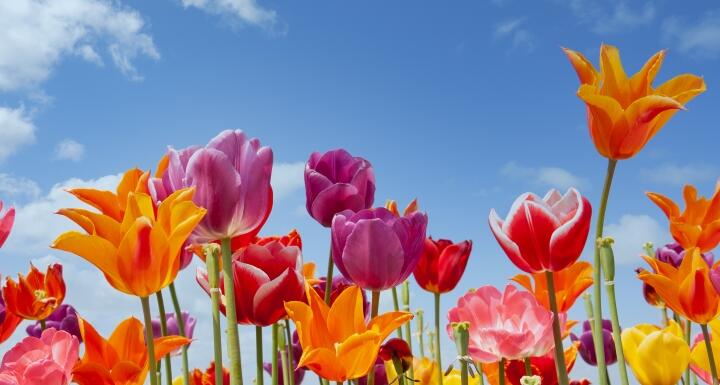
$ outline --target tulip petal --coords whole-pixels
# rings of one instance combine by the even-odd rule
[[[377,353],[379,346],[382,341],[377,332],[369,330],[361,334],[355,334],[344,340],[337,349],[337,356],[341,357],[347,378],[352,379],[366,375],[374,365],[377,357]]]
[[[267,326],[272,324],[284,317],[286,313],[282,303],[289,301],[298,301],[303,299],[304,295],[304,282],[303,278],[298,272],[293,269],[288,268],[278,276],[267,283],[260,286],[255,295],[253,303],[253,324],[260,326]]]
[[[581,83],[594,85],[597,84],[599,76],[593,64],[580,52],[564,48],[562,49],[570,61],[576,72]]]
[[[342,341],[354,334],[358,334],[362,333],[366,330],[365,319],[363,311],[363,301],[361,291],[357,286],[351,286],[341,292],[335,300],[329,312],[327,321],[328,329],[332,338],[337,341]],[[347,322],[350,318],[351,322]]]

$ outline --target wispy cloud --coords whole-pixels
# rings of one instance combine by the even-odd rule
[[[271,182],[274,194],[276,199],[281,199],[291,195],[304,187],[304,174],[305,162],[295,162],[291,163],[277,163],[273,165],[272,176]]]
[[[663,40],[668,44],[676,48],[681,52],[693,54],[698,56],[717,57],[720,53],[720,9],[706,13],[695,20],[688,20],[673,16],[664,20],[662,26]]]
[[[533,51],[535,46],[535,38],[525,26],[525,18],[519,18],[509,19],[497,24],[494,29],[494,38],[498,40],[509,42],[511,46],[511,50],[521,49],[528,53]]]
[[[5,159],[14,154],[21,148],[26,145],[33,143],[35,139],[35,126],[23,107],[15,108],[0,107],[0,162],[4,161]]]
[[[656,10],[653,2],[647,2],[642,6],[635,8],[624,1],[614,2],[603,2],[595,0],[562,0],[561,2],[566,4],[579,20],[583,24],[589,25],[590,30],[598,34],[617,34],[640,26],[644,26],[648,25],[654,21],[656,17]]]
[[[666,164],[651,168],[641,169],[640,174],[643,179],[650,182],[674,185],[683,185],[689,183],[693,183],[706,182],[718,178],[719,174],[716,168],[708,165],[687,165]]]
[[[273,10],[267,9],[261,6],[254,0],[182,0],[182,5],[186,8],[195,8],[200,9],[206,12],[223,16],[228,17],[232,20],[239,21],[247,24],[259,26],[267,29],[271,29],[276,25],[277,19],[277,13]]]
[[[55,150],[55,158],[61,160],[70,160],[76,162],[80,161],[84,155],[85,148],[83,144],[71,139],[64,139],[57,144]]]
[[[587,179],[576,175],[567,170],[557,167],[532,167],[520,165],[514,162],[510,162],[501,167],[500,174],[512,180],[522,182],[529,182],[531,185],[556,188],[563,190],[571,187],[575,187],[581,189],[586,189],[590,185]]]
[[[656,220],[646,215],[638,215],[626,214],[621,217],[618,222],[608,224],[605,228],[605,233],[614,239],[615,243],[613,248],[615,256],[616,262],[629,264],[641,262],[640,255],[643,254],[643,244],[647,242],[651,242],[656,245],[661,245],[670,241],[667,230],[660,225]]]
[[[36,198],[41,194],[41,189],[35,181],[25,178],[19,177],[15,177],[12,175],[4,173],[0,173],[0,195],[13,197],[24,196],[31,198]]]

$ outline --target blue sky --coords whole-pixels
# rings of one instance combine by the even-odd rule
[[[642,264],[637,255],[643,242],[667,240],[666,221],[642,193],[652,189],[678,198],[683,183],[695,182],[703,193],[710,194],[720,171],[716,156],[720,51],[720,6],[710,1],[697,1],[688,6],[669,1],[643,2],[579,0],[522,1],[518,0],[432,2],[292,2],[240,0],[127,1],[75,0],[59,5],[43,5],[37,0],[19,0],[0,4],[0,102],[0,199],[18,207],[18,225],[0,254],[0,271],[4,276],[27,270],[30,259],[39,264],[58,259],[66,264],[70,301],[106,332],[139,305],[99,283],[99,275],[83,260],[51,251],[45,246],[70,224],[50,214],[57,208],[76,204],[61,188],[86,184],[111,189],[121,171],[133,166],[152,168],[168,144],[177,147],[205,143],[223,128],[241,128],[273,148],[277,167],[273,179],[279,198],[264,232],[271,235],[297,227],[305,240],[305,258],[325,265],[329,234],[305,213],[301,166],[312,151],[342,147],[373,162],[378,181],[377,205],[392,197],[403,204],[416,196],[430,217],[429,232],[434,236],[476,242],[468,270],[457,291],[443,299],[446,309],[468,288],[488,284],[501,285],[516,272],[488,231],[487,214],[494,206],[503,216],[516,196],[525,191],[545,192],[548,188],[575,185],[596,204],[606,163],[595,151],[586,130],[584,107],[575,95],[578,80],[559,47],[579,49],[595,62],[601,42],[618,45],[628,72],[635,72],[657,49],[670,49],[656,84],[686,71],[704,76],[709,89],[675,117],[638,157],[620,163],[607,217],[609,231],[618,237],[618,287],[622,323],[657,322],[658,312],[644,304],[633,269]],[[207,307],[203,293],[194,284],[192,268],[182,273],[179,283],[187,307],[196,312]],[[191,351],[194,366],[206,366],[209,340],[202,338]],[[429,312],[430,296],[416,289],[413,300]],[[252,373],[252,350],[246,349],[246,373]],[[592,370],[579,365],[576,374],[593,375]],[[198,328],[210,327],[204,318]],[[573,315],[582,318],[582,306]]]

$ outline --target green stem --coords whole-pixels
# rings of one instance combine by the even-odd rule
[[[403,310],[410,313],[410,300],[409,281],[405,280],[402,285],[402,294]],[[413,348],[411,328],[411,322],[406,322],[404,326],[405,334],[405,339],[407,342],[411,353],[413,352]],[[414,369],[413,365],[410,365],[409,372],[409,376],[414,379]]]
[[[441,356],[440,333],[440,293],[434,293],[434,303],[435,341],[434,345],[436,354],[436,359],[438,366],[438,373],[437,371],[438,383],[439,385],[443,385],[443,372],[444,370],[442,364]]]
[[[717,370],[715,362],[713,350],[712,349],[710,335],[708,329],[707,324],[701,324],[701,326],[709,360],[710,370],[712,378],[712,385],[718,385],[718,379]]]
[[[256,368],[257,374],[256,385],[263,385],[264,383],[263,362],[262,327],[256,325],[255,329],[256,333]],[[275,372],[277,368],[276,355],[272,355],[274,356],[273,361],[273,372]],[[276,337],[273,337],[274,347],[276,347]],[[274,378],[278,377],[275,374]]]
[[[169,289],[175,313],[180,334],[182,337],[186,337],[185,326],[185,321],[182,315],[182,311],[179,302],[175,287],[174,282],[169,285]],[[187,346],[183,346],[181,350],[182,358],[181,356],[182,364],[182,375],[184,385],[189,385],[189,366],[188,361]]]
[[[167,321],[162,291],[157,291],[156,296],[160,320],[161,330],[162,336],[168,336]],[[167,385],[172,385],[172,373],[171,358],[169,353],[164,357],[165,375],[165,381]]]
[[[498,371],[499,385],[505,385],[505,360],[504,358],[499,361],[498,366]]]
[[[278,385],[279,374],[278,365],[278,335],[279,331],[277,323],[274,323],[271,328],[272,334],[272,340],[271,363],[271,377],[272,385]],[[262,369],[262,361],[261,363],[261,371]]]
[[[685,340],[688,345],[688,346],[692,346],[690,340],[691,340],[692,326],[692,322],[688,319],[685,324]],[[690,366],[686,368],[684,380],[685,384],[690,384],[690,377],[691,373]]]
[[[620,381],[622,385],[627,385],[629,384],[621,336],[621,328],[619,322],[614,285],[614,281],[607,281],[605,282],[608,299],[608,303],[610,311],[612,328],[612,332],[615,348],[620,377]]]
[[[325,293],[324,298],[326,304],[330,305],[331,300],[332,286],[334,267],[334,261],[332,255],[332,246],[330,249],[328,261],[328,267],[326,277]]]
[[[391,292],[392,292],[392,296],[394,309],[395,311],[399,311],[399,301],[396,287],[392,287]],[[397,333],[397,337],[402,339],[402,329],[400,326],[396,331]]]
[[[275,325],[276,329],[275,331],[277,342],[278,342],[277,349],[280,355],[280,369],[282,369],[282,374],[283,384],[289,384],[290,369],[289,352],[287,349],[286,335],[284,331],[286,325],[279,323]],[[273,385],[277,385],[276,381],[273,379]],[[280,377],[278,374],[278,383]],[[275,355],[277,356],[277,352]]]
[[[594,268],[593,272],[594,286],[594,327],[592,333],[600,382],[601,385],[608,385],[608,380],[605,374],[606,370],[606,365],[604,353],[602,331],[602,316],[601,277],[601,264],[599,252],[599,246],[595,243],[594,250]],[[603,233],[605,216],[610,191],[615,170],[617,164],[617,160],[609,159],[602,193],[598,212],[595,237],[593,242],[597,239],[602,237]]]
[[[242,376],[242,370],[236,309],[235,307],[236,301],[232,263],[231,238],[225,238],[221,240],[222,256],[223,278],[225,293],[228,349],[228,355],[230,363],[230,385],[242,385],[243,381]]]
[[[220,302],[219,275],[217,252],[209,249],[206,253],[206,265],[208,273],[208,282],[210,289],[214,347],[215,377],[215,385],[222,385],[223,371],[223,364],[222,341],[219,306]]]
[[[158,385],[157,370],[157,361],[155,356],[154,337],[153,335],[149,301],[147,297],[141,297],[140,300],[141,300],[144,317],[146,340],[147,344],[148,360],[150,381],[151,385]]]
[[[667,327],[669,324],[669,320],[667,312],[667,309],[664,305],[661,309],[661,315],[663,323],[663,326]]]
[[[395,370],[397,374],[397,381],[398,385],[405,385],[405,375],[402,371],[402,365],[400,361],[397,357],[398,356],[394,356],[392,360]],[[464,385],[468,385],[465,383],[461,384]]]
[[[417,316],[417,324],[419,341],[420,359],[425,358],[425,352],[424,341],[425,337],[424,332],[424,318],[423,320],[424,313],[421,309],[416,312]]]
[[[479,385],[484,385],[484,380],[483,365],[482,363],[476,362],[476,366],[479,370]]]
[[[285,328],[286,348],[288,359],[288,366],[287,373],[289,381],[283,383],[285,384],[294,385],[295,378],[295,364],[296,360],[292,346],[292,335],[290,327],[289,319],[285,318]]]
[[[525,375],[528,376],[532,376],[533,374],[531,364],[530,357],[525,357],[524,360]]]
[[[39,321],[41,329],[41,331],[44,331],[46,328],[46,323],[45,319],[43,319],[39,320]]]
[[[564,355],[558,310],[555,289],[553,273],[550,271],[545,271],[547,283],[550,306],[553,314],[553,328],[555,359],[556,368],[558,375],[558,385],[568,385],[569,383]]]
[[[372,291],[371,298],[371,320],[375,318],[378,313],[379,305],[380,291]],[[374,364],[368,373],[367,378],[367,385],[374,385],[375,375]],[[397,374],[400,375],[400,373]]]

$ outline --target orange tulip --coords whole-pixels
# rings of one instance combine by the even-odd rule
[[[419,209],[417,198],[415,198],[406,206],[404,210],[402,215],[404,216],[418,211]],[[397,202],[394,200],[387,200],[385,207],[395,215],[400,217],[400,213],[398,209]]]
[[[127,195],[126,205],[116,207],[108,212],[116,209],[123,213],[121,220],[107,214],[100,214],[80,209],[63,209],[58,212],[71,219],[83,228],[87,234],[71,231],[61,234],[51,247],[73,253],[87,260],[101,270],[110,284],[116,289],[127,294],[146,297],[162,289],[174,281],[180,267],[181,247],[205,214],[205,209],[197,207],[192,201],[193,189],[183,189],[176,191],[156,206],[149,194],[142,192],[119,193],[125,189],[118,186],[118,196]],[[87,190],[84,196],[93,196],[103,193]],[[104,210],[113,205],[106,205]]]
[[[80,319],[80,328],[83,341],[85,345],[84,355],[75,366],[73,372],[73,380],[80,385],[140,385],[144,384],[149,368],[143,324],[135,318],[131,317],[121,322],[107,340],[98,334],[91,324],[84,320]],[[188,338],[177,336],[154,338],[155,356],[159,359],[177,349],[191,342]]]
[[[653,269],[654,273],[642,270],[638,274],[638,278],[647,284],[652,286],[668,307],[685,318],[700,324],[706,324],[720,315],[720,297],[714,288],[709,275],[711,269],[703,259],[698,248],[687,249],[684,258],[679,267],[675,268],[672,264],[666,263],[648,256],[643,257]]]
[[[565,313],[572,307],[579,296],[588,288],[593,285],[592,270],[592,265],[586,261],[577,262],[562,270],[553,273],[554,278],[558,309],[559,313]],[[541,305],[550,311],[548,296],[547,280],[544,273],[536,273],[531,275],[519,274],[515,276],[511,279],[533,294]]]
[[[698,198],[696,188],[690,184],[684,187],[683,194],[686,205],[685,211],[681,213],[678,205],[666,196],[656,193],[647,193],[648,197],[663,210],[670,223],[670,231],[674,239],[685,249],[696,247],[700,248],[701,252],[707,252],[715,248],[720,242],[720,184],[719,182],[711,199],[703,197]]]
[[[306,367],[322,377],[332,381],[342,381],[358,378],[367,374],[374,365],[382,342],[399,327],[413,318],[411,313],[399,311],[385,313],[374,318],[366,323],[363,311],[363,302],[361,290],[356,286],[351,286],[344,290],[329,308],[311,286],[306,285],[307,303],[296,301],[286,303],[285,307],[288,315],[295,323],[303,352],[297,367]]]
[[[617,160],[630,158],[637,154],[674,114],[678,109],[684,109],[684,105],[696,96],[706,90],[706,86],[702,78],[691,74],[680,75],[664,83],[657,88],[653,88],[652,83],[660,68],[666,52],[661,51],[652,56],[638,73],[629,78],[623,69],[618,48],[608,45],[602,45],[600,49],[600,73],[596,70],[592,63],[579,52],[568,49],[564,49],[582,84],[579,88],[578,95],[586,104],[588,124],[591,137],[599,153],[606,158]]]
[[[2,293],[7,311],[21,318],[29,320],[44,320],[63,302],[66,290],[62,275],[62,265],[54,264],[47,267],[47,272],[43,273],[32,265],[29,274],[24,278],[22,274],[18,274],[18,283],[8,277]]]
[[[119,222],[123,221],[129,193],[134,192],[138,192],[148,194],[148,185],[149,173],[134,168],[125,172],[115,192],[86,188],[73,188],[66,190],[80,200],[99,210],[101,214]],[[94,216],[98,215],[81,209],[64,209],[73,211],[78,214],[82,214]],[[68,213],[61,212],[61,214],[68,216]]]

